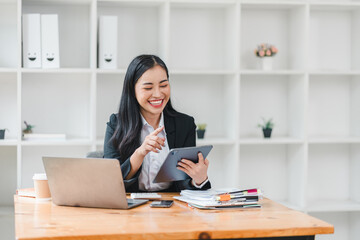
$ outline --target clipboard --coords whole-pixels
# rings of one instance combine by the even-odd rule
[[[176,168],[178,163],[182,159],[187,159],[193,161],[194,163],[198,163],[198,154],[200,151],[205,159],[213,147],[212,145],[206,145],[204,146],[195,147],[175,148],[170,150],[165,160],[155,178],[153,182],[156,183],[163,182],[178,181],[187,179],[190,177],[186,173]]]

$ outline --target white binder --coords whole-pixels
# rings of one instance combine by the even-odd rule
[[[59,40],[59,35],[58,14],[45,14],[41,16],[41,32],[42,54],[42,68],[60,68]]]
[[[23,68],[41,68],[42,64],[41,55],[41,25],[40,14],[24,14],[22,19],[23,23],[23,30],[22,28],[23,36]]]
[[[117,16],[100,16],[99,21],[99,49],[98,60],[99,68],[104,69],[117,69],[117,53],[118,31],[118,20]]]

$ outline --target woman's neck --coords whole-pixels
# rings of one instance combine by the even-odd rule
[[[158,128],[160,122],[161,114],[150,114],[145,112],[141,112],[142,116],[144,117],[148,124],[150,124],[154,129],[154,130]]]

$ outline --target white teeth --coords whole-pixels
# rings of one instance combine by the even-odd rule
[[[162,102],[162,100],[158,100],[160,101],[151,101],[149,102],[153,105],[160,105]]]

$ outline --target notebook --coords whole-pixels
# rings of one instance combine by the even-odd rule
[[[86,207],[103,208],[128,209],[138,206],[147,202],[149,200],[131,199],[127,199],[121,170],[119,161],[116,159],[92,158],[72,158],[50,157],[43,157],[43,162],[48,181],[53,203],[57,205]]]

